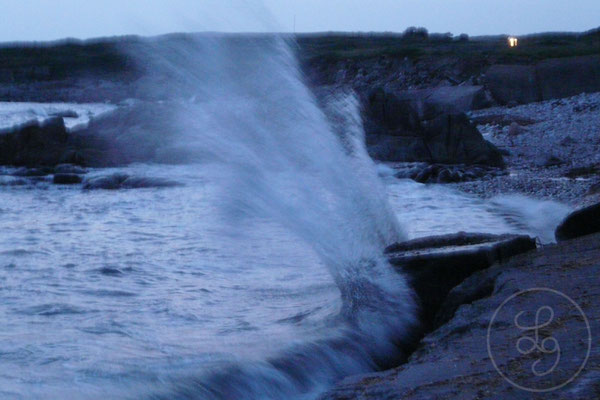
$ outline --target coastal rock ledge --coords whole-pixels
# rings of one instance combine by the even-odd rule
[[[348,378],[322,397],[322,400],[376,399],[381,400],[401,399],[405,400],[458,398],[465,399],[600,399],[600,348],[597,336],[600,331],[600,306],[597,299],[600,293],[600,234],[594,234],[517,256],[506,262],[475,273],[450,292],[438,315],[441,321],[449,320],[425,337],[407,363],[395,369],[382,372]]]

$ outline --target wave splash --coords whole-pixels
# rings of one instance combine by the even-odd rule
[[[284,354],[263,362],[229,365],[216,372],[174,383],[176,398],[279,398],[317,392],[349,373],[368,372],[399,351],[398,344],[414,327],[414,303],[404,278],[390,267],[383,255],[384,247],[406,237],[389,204],[374,165],[366,153],[358,103],[353,94],[343,93],[331,96],[321,108],[303,80],[290,43],[277,36],[240,37],[199,35],[152,40],[148,51],[135,54],[148,72],[146,89],[171,106],[168,121],[172,129],[172,148],[186,153],[186,160],[204,164],[201,170],[220,185],[219,203],[225,226],[239,237],[239,226],[252,227],[252,219],[267,219],[280,224],[314,249],[329,270],[339,288],[343,304],[329,339],[296,345]]]

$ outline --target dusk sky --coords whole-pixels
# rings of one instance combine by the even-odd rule
[[[583,31],[600,26],[600,0],[364,0],[219,0],[0,0],[0,41],[49,40],[67,37],[84,38],[128,34],[150,35],[178,31],[293,31],[295,18],[297,32],[332,31],[402,31],[409,26],[423,26],[434,32],[468,33],[472,35],[505,33],[519,34],[549,31]]]

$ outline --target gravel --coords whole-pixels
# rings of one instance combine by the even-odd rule
[[[588,195],[590,188],[600,181],[600,93],[590,93],[563,99],[528,104],[515,107],[496,107],[469,113],[471,118],[478,126],[485,138],[510,154],[505,157],[509,174],[505,176],[498,176],[481,181],[453,184],[461,190],[486,197],[509,193],[519,193],[542,199],[551,199],[577,206],[588,204],[598,200],[598,196]],[[569,173],[575,168],[582,168],[575,176]]]

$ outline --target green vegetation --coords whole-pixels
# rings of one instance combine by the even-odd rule
[[[578,56],[594,54],[600,54],[600,30],[596,30],[582,34],[556,33],[533,35],[521,37],[519,47],[509,48],[507,44],[507,36],[481,37],[469,38],[465,36],[452,37],[447,34],[422,36],[418,37],[395,34],[344,34],[300,35],[297,40],[302,58],[307,61],[323,59],[330,61],[343,60],[357,60],[376,57],[415,58],[438,56],[450,56],[476,60],[491,58],[498,63],[521,63],[526,64],[548,58]]]
[[[430,34],[423,28],[410,28],[402,34],[386,33],[360,34],[340,33],[305,34],[293,37],[302,63],[328,63],[347,60],[354,61],[382,57],[420,59],[424,58],[449,57],[458,58],[474,65],[489,65],[495,63],[517,63],[526,64],[549,58],[600,54],[600,28],[583,34],[557,33],[522,36],[518,48],[508,48],[506,36],[468,38],[465,34],[453,38],[451,34]],[[132,54],[131,49],[141,45],[139,50],[153,40],[168,41],[188,40],[193,37],[184,33],[147,40],[134,37],[110,38],[84,42],[74,40],[52,43],[8,44],[0,45],[0,83],[7,82],[15,83],[37,81],[47,81],[88,77],[109,78],[113,80],[130,80],[140,75],[140,68],[127,54]],[[221,35],[237,42],[263,40],[270,35]],[[129,52],[120,51],[126,45]],[[209,34],[197,34],[198,38]]]
[[[38,44],[40,43],[7,45],[0,47],[0,77],[9,76],[18,81],[35,80],[50,80],[63,79],[75,76],[108,76],[133,72],[134,64],[118,49],[119,41],[106,41],[99,42],[84,42],[74,41],[58,42],[54,44]]]

